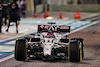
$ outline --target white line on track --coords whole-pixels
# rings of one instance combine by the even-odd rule
[[[90,26],[95,24],[99,22],[100,22],[100,21],[96,21],[96,22],[91,23],[93,24],[88,25],[76,30],[72,31],[71,34],[83,29]],[[1,62],[5,61],[14,57],[14,53],[13,55],[11,55],[2,59],[0,59],[0,63]],[[16,38],[22,36],[26,35],[24,34],[22,35],[10,38],[3,40],[1,41],[4,41],[10,39]]]
[[[0,40],[0,42],[12,39],[19,37],[26,35],[28,34],[23,34],[18,36],[17,36],[6,39],[2,40]]]
[[[90,24],[78,29],[71,32],[70,34],[74,33],[83,29],[93,25],[99,22],[100,22],[100,20],[95,22],[94,22]],[[62,35],[64,36],[68,34],[69,33]]]
[[[78,29],[71,32],[72,33],[74,33],[78,31],[88,27],[93,25],[99,22],[100,22],[100,21],[95,21],[97,22],[94,22],[90,24]]]
[[[11,55],[2,59],[0,59],[0,63],[1,62],[5,61],[14,57],[14,53],[13,55]]]

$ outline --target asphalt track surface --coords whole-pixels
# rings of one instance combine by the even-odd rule
[[[100,23],[98,23],[96,24],[91,26],[80,31],[76,32],[70,35],[72,36],[70,38],[78,37],[86,39],[85,40],[85,55],[84,59],[80,62],[78,63],[74,63],[70,62],[67,60],[63,60],[49,61],[43,62],[45,61],[40,60],[36,60],[26,61],[27,62],[23,61],[17,61],[13,58],[10,59],[6,61],[0,63],[0,67],[100,67]]]

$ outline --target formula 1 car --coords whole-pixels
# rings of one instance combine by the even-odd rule
[[[48,60],[52,60],[61,59],[68,58],[70,62],[79,62],[83,59],[84,55],[84,39],[80,38],[76,38],[68,39],[68,35],[64,36],[61,35],[64,33],[70,33],[70,26],[65,26],[53,25],[56,23],[49,22],[48,25],[38,25],[38,30],[37,35],[33,34],[31,34],[31,35],[27,37],[23,37],[22,39],[17,39],[15,45],[15,58],[16,60],[37,59]]]

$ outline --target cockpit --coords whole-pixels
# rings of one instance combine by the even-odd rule
[[[45,38],[55,38],[55,37],[54,33],[46,33],[48,34],[43,37]]]

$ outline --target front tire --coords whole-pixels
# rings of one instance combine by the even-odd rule
[[[80,62],[80,55],[79,42],[78,40],[71,40],[70,44],[69,45],[69,61],[72,62]]]
[[[73,38],[70,40],[79,40],[81,42],[82,52],[82,60],[84,57],[84,39],[80,38]]]
[[[23,62],[26,58],[26,40],[22,39],[18,39],[20,40],[16,40],[15,47],[15,59],[18,60],[23,60]]]

